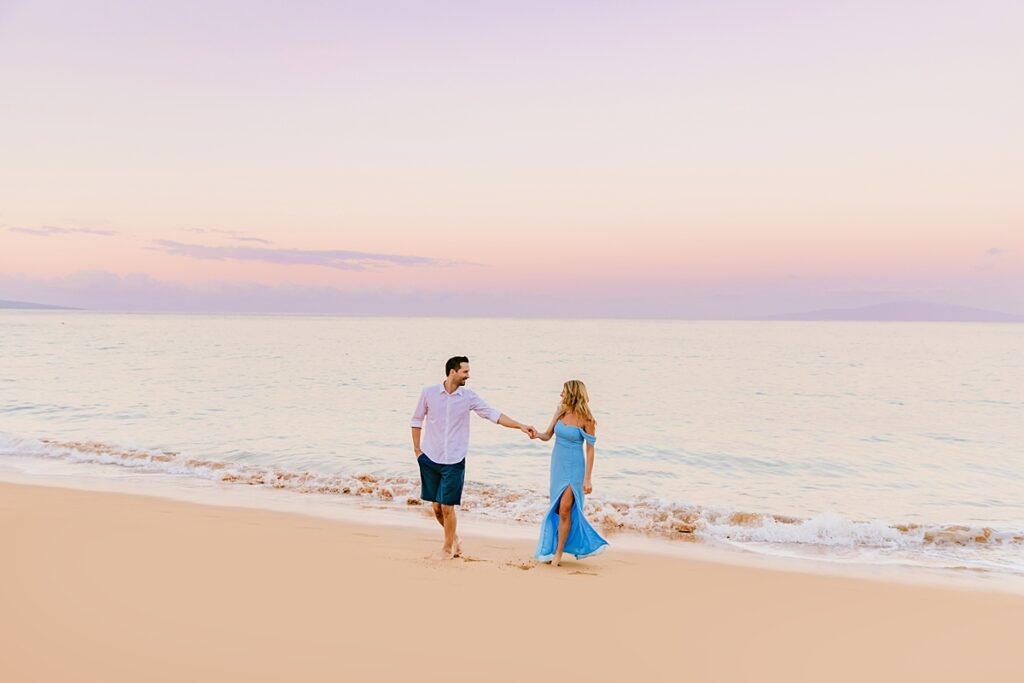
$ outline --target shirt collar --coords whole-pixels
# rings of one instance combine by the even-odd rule
[[[451,395],[461,395],[465,386],[459,386]],[[448,394],[445,388],[444,383],[439,384],[439,392],[443,394]]]

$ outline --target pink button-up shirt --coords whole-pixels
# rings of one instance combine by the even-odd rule
[[[471,411],[492,422],[498,423],[501,412],[491,407],[473,391],[465,387],[460,387],[450,394],[445,390],[444,384],[427,386],[422,390],[411,420],[411,427],[424,428],[420,446],[429,459],[439,464],[455,464],[464,459],[467,455],[470,432],[469,415]]]

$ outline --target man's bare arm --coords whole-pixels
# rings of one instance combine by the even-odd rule
[[[498,420],[497,424],[509,428],[519,429],[532,438],[536,438],[537,432],[533,426],[524,425],[502,413]]]

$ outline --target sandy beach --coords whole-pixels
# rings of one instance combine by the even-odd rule
[[[437,533],[423,529],[355,524],[280,512],[209,506],[131,495],[0,483],[0,527],[6,558],[0,566],[0,681],[188,681],[378,680],[385,681],[516,680],[568,676],[597,680],[794,681],[1018,681],[1024,679],[1024,662],[1016,651],[1024,615],[1024,596],[758,568],[612,550],[585,562],[568,561],[561,570],[531,564],[529,543],[473,535],[471,523],[463,525],[467,559],[444,562],[425,559],[438,543]]]

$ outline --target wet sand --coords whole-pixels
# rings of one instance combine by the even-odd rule
[[[466,558],[446,562],[425,559],[439,544],[440,530],[349,523],[281,512],[200,505],[152,497],[0,483],[0,681],[460,681],[511,681],[569,677],[601,681],[1024,681],[1024,660],[1018,652],[1024,616],[1024,595],[770,569],[617,550],[580,562],[569,559],[559,570],[531,562],[529,542],[474,535],[472,521],[462,525]]]

